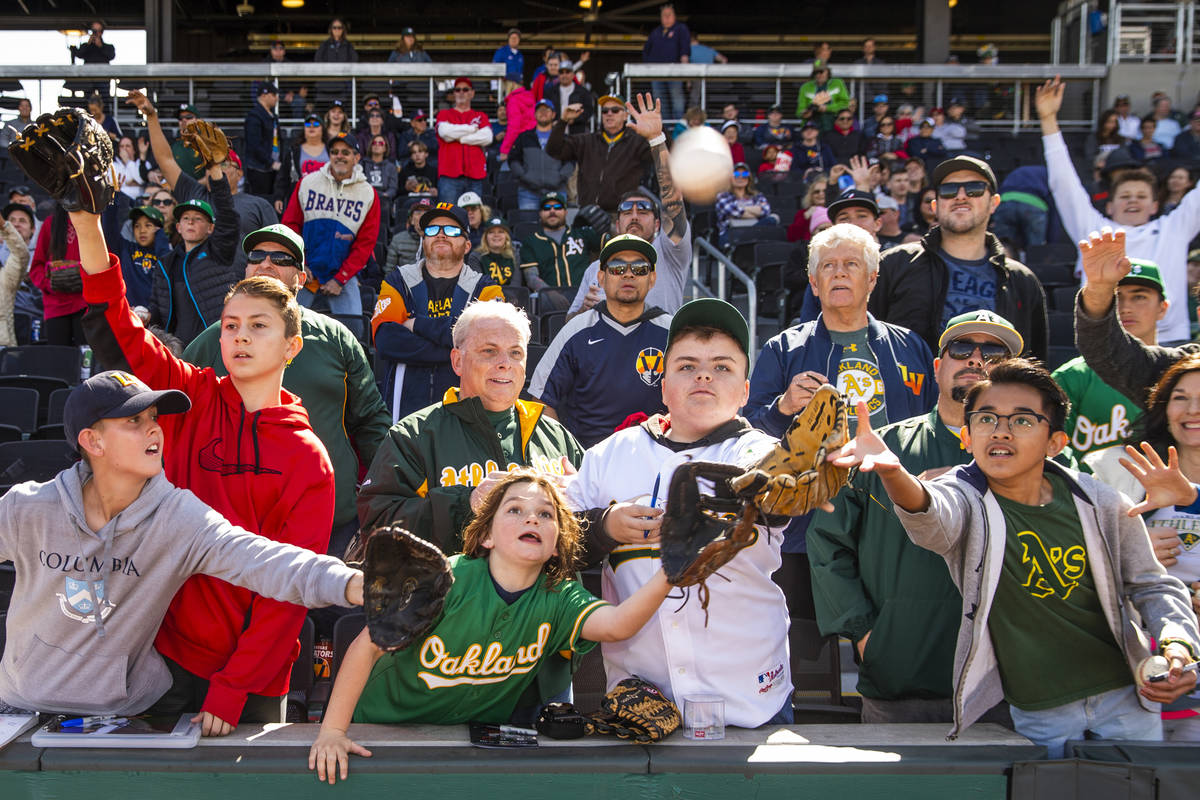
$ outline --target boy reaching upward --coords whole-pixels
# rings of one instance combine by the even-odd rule
[[[1195,674],[1180,671],[1196,657],[1200,637],[1185,587],[1157,564],[1141,517],[1128,517],[1129,499],[1092,477],[1071,471],[1050,461],[1067,443],[1064,424],[1069,402],[1044,368],[1021,358],[994,366],[988,379],[976,383],[966,396],[963,444],[975,460],[929,483],[913,477],[871,429],[865,405],[860,403],[858,436],[830,458],[836,465],[877,472],[911,540],[943,556],[964,599],[954,667],[955,722],[951,739],[1002,698],[1009,701],[1016,731],[1047,748],[1049,758],[1062,758],[1066,740],[1082,738],[1086,731],[1111,739],[1162,740],[1157,704],[1174,700],[1195,685]],[[1133,675],[1140,661],[1151,655],[1146,638],[1152,638],[1170,665],[1169,679],[1135,689]],[[1135,609],[1145,630],[1134,625]]]

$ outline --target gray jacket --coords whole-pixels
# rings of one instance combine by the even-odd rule
[[[912,542],[942,555],[963,597],[963,613],[956,647],[953,682],[955,723],[947,738],[952,739],[1003,698],[1001,677],[988,629],[988,618],[1002,570],[1006,538],[1004,515],[981,470],[972,462],[924,485],[931,499],[927,511],[914,514],[894,508]],[[1132,505],[1126,497],[1096,479],[1047,461],[1044,469],[1063,477],[1071,490],[1080,521],[1096,590],[1111,630],[1130,667],[1132,677],[1139,662],[1150,655],[1148,638],[1184,640],[1196,653],[1200,639],[1188,592],[1179,580],[1169,576],[1154,555],[1142,519],[1125,514]],[[1149,710],[1158,711],[1159,707],[1138,697]]]
[[[191,574],[208,574],[274,599],[312,607],[345,603],[345,589],[354,572],[336,559],[267,539],[234,526],[189,491],[174,487],[161,471],[147,483],[136,500],[96,533],[86,524],[82,488],[92,471],[82,461],[43,484],[31,482],[15,486],[0,501],[0,560],[13,560],[18,580],[7,618],[7,642],[0,668],[0,701],[44,712],[127,715],[143,712],[171,687],[171,677],[153,642],[173,596]]]
[[[570,177],[574,171],[575,163],[570,161],[562,161],[547,154],[541,145],[534,128],[523,132],[516,138],[508,157],[509,168],[521,187],[529,191],[541,193],[553,190],[564,190]]]

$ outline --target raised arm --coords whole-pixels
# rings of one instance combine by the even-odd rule
[[[310,750],[308,764],[309,770],[316,769],[319,780],[334,784],[339,774],[342,781],[347,779],[350,753],[369,758],[372,753],[348,738],[347,731],[352,719],[354,710],[375,664],[385,654],[369,639],[369,633],[365,628],[349,647],[337,675],[318,735]]]
[[[659,184],[662,207],[661,222],[663,232],[677,245],[687,231],[684,202],[681,192],[674,186],[669,167],[669,155],[662,126],[661,99],[653,99],[648,92],[636,96],[637,108],[627,101],[626,108],[629,115],[627,125],[647,140],[650,145],[652,161]]]
[[[167,140],[161,126],[156,108],[145,95],[136,90],[131,90],[125,102],[136,107],[145,117],[152,151],[155,159],[170,189],[173,190],[182,171],[174,159],[170,144]]]
[[[871,428],[869,410],[865,401],[859,401],[856,408],[857,420],[857,434],[854,439],[827,458],[837,466],[845,468],[857,468],[862,472],[875,472],[878,476],[894,505],[910,513],[921,513],[929,507],[929,495],[921,482],[904,468],[897,457]],[[831,506],[823,510],[833,510]]]

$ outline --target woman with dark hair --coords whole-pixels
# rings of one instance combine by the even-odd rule
[[[1090,162],[1100,153],[1106,154],[1128,143],[1127,139],[1120,134],[1119,127],[1119,118],[1115,109],[1108,109],[1101,114],[1095,131],[1091,132],[1086,139],[1084,151],[1087,158]]]
[[[124,133],[116,142],[113,166],[120,180],[120,190],[130,198],[136,204],[142,196],[144,189],[144,181],[141,170],[141,165],[137,157],[136,146],[133,137]]]
[[[339,134],[353,135],[349,119],[345,112],[343,101],[335,99],[329,102],[328,108],[323,118],[323,125],[326,143]]]
[[[394,50],[389,54],[388,63],[431,63],[431,58],[418,41],[414,31],[411,27],[407,27],[402,30],[400,39],[395,46]]]
[[[918,208],[918,213],[914,219],[915,231],[923,236],[934,225],[938,223],[933,210],[933,203],[937,195],[936,190],[931,187],[927,187],[921,193]]]
[[[1195,187],[1197,182],[1192,172],[1185,166],[1175,166],[1163,182],[1159,202],[1161,214],[1165,215],[1177,208],[1185,195]]]
[[[329,37],[319,46],[314,55],[314,62],[321,63],[354,63],[358,61],[358,56],[356,50],[346,37],[348,33],[348,25],[343,18],[335,18],[330,22],[328,30]]]
[[[1141,120],[1141,138],[1129,144],[1128,149],[1133,158],[1143,164],[1162,158],[1165,154],[1162,145],[1155,141],[1153,137],[1158,121],[1151,114]]]
[[[42,291],[44,314],[42,337],[46,343],[54,345],[82,346],[87,344],[82,327],[82,319],[87,306],[83,298],[79,250],[75,230],[62,206],[56,204],[53,214],[42,226],[39,232],[30,271],[30,279]]]
[[[395,135],[390,131],[386,129],[386,119],[383,111],[378,108],[372,108],[367,114],[362,128],[356,135],[359,146],[359,152],[365,157],[369,156],[372,142],[376,137],[382,136],[387,143],[389,155],[396,152],[396,142]]]
[[[296,184],[305,176],[319,169],[330,160],[326,146],[325,128],[321,117],[311,113],[305,118],[302,135],[293,143],[287,156],[283,161],[276,184],[274,203],[277,214],[282,212]]]
[[[397,164],[391,157],[391,149],[386,133],[381,131],[371,137],[363,151],[367,155],[360,162],[368,183],[374,188],[381,199],[381,240],[386,242],[392,207],[399,185]]]
[[[778,215],[772,213],[770,204],[765,195],[757,191],[753,173],[745,162],[734,164],[731,191],[719,193],[716,199],[718,237],[719,243],[723,246],[728,245],[728,231],[730,227],[746,227],[764,224],[779,225]]]
[[[879,122],[878,131],[870,141],[867,147],[867,156],[877,158],[885,154],[894,153],[904,154],[904,139],[895,133],[895,119],[890,115],[885,115]]]

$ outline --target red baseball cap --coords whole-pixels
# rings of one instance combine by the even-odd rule
[[[232,162],[239,170],[244,170],[242,162],[237,153],[231,147],[228,153],[228,160]]]
[[[473,88],[473,83],[469,78],[465,77],[459,77],[455,79],[454,84],[456,86],[463,83],[472,88]]]

